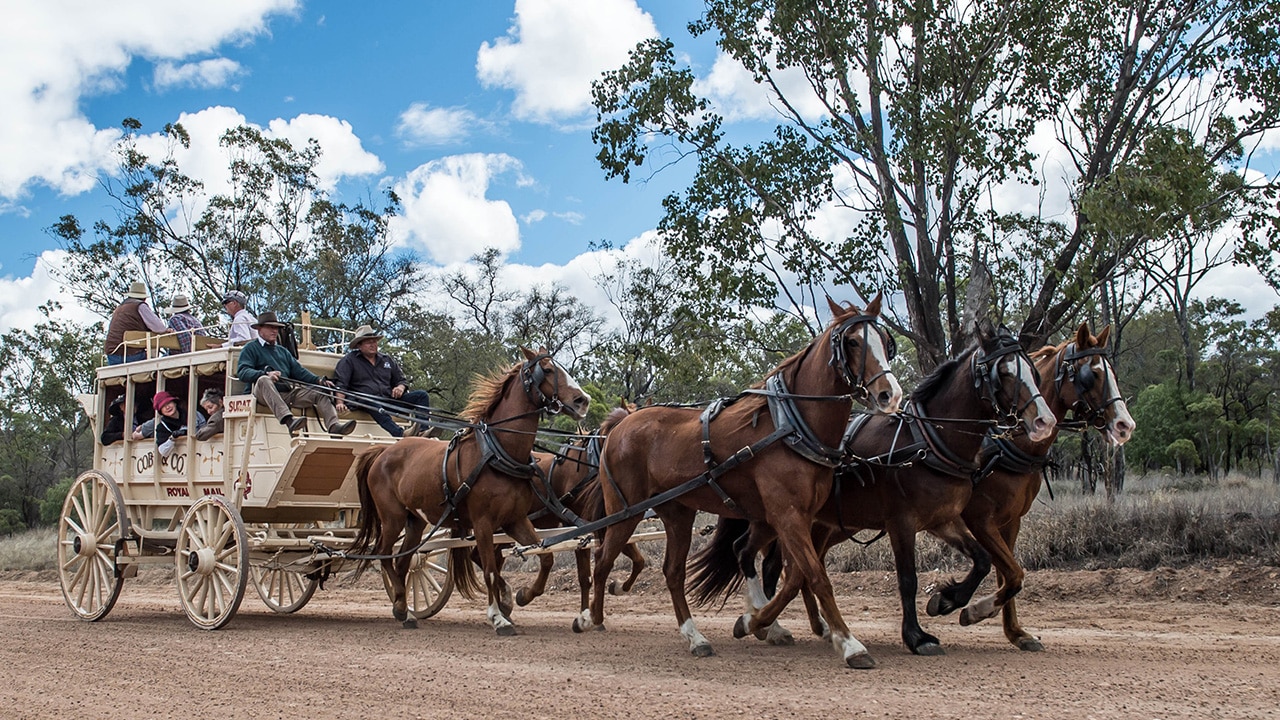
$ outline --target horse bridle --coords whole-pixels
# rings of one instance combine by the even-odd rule
[[[869,348],[869,336],[873,328],[880,335],[876,316],[868,315],[855,315],[845,320],[832,331],[830,337],[832,358],[829,365],[839,368],[842,378],[861,399],[868,396],[868,386],[892,371],[889,367],[882,367],[880,372],[870,378],[865,378]],[[855,325],[863,323],[863,337],[860,370],[856,377],[848,367],[846,348],[846,333]],[[883,335],[887,361],[892,361],[896,354],[896,343],[892,334],[887,332]]]
[[[984,350],[980,355],[975,353],[972,359],[972,371],[975,385],[982,393],[986,402],[990,405],[997,417],[997,426],[1002,430],[1007,431],[1017,426],[1023,413],[1039,399],[1043,399],[1039,390],[1040,374],[1019,343],[1006,328],[1001,327],[998,332],[996,347],[989,351]],[[1022,406],[1017,406],[1017,397],[1012,398],[1007,411],[1000,401],[999,396],[1003,389],[1000,379],[999,367],[1002,360],[1008,356],[1017,354],[1016,367],[1021,367],[1022,363],[1026,362],[1036,383],[1029,399]]]
[[[547,370],[541,366],[541,361],[546,359],[555,364],[554,358],[548,353],[542,353],[524,363],[520,371],[521,380],[527,397],[534,405],[547,414],[554,415],[558,414],[564,410],[564,405],[559,396],[559,375],[555,376],[553,382],[554,388],[552,394],[549,398],[541,389],[541,385],[547,379]]]
[[[1078,368],[1076,364],[1078,360],[1097,356],[1102,360],[1104,372],[1111,372],[1106,349],[1102,347],[1094,347],[1081,350],[1072,341],[1060,353],[1061,359],[1057,366],[1055,377],[1055,388],[1061,398],[1063,381],[1070,380],[1076,392],[1076,399],[1071,408],[1074,415],[1086,425],[1100,430],[1106,427],[1105,414],[1111,406],[1124,400],[1119,394],[1106,399],[1101,405],[1095,407],[1090,403],[1088,396],[1098,382],[1090,360]]]

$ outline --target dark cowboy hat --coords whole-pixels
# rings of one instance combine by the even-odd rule
[[[353,349],[366,340],[373,339],[382,339],[383,335],[376,333],[370,325],[362,325],[356,330],[355,335],[348,345]]]
[[[271,311],[265,311],[259,314],[257,322],[251,325],[252,328],[257,329],[265,326],[286,327],[288,324],[278,321],[275,313]]]

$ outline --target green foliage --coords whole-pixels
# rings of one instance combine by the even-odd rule
[[[41,524],[47,526],[56,525],[60,519],[63,506],[69,491],[76,478],[68,477],[49,487],[45,492],[44,497],[40,505],[40,514]]]
[[[27,526],[23,520],[22,514],[19,510],[11,508],[2,508],[0,511],[0,535],[12,536],[13,534],[27,529]]]

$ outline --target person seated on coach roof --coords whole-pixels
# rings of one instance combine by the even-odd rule
[[[125,333],[129,331],[149,331],[161,334],[170,332],[166,325],[146,302],[148,295],[145,284],[141,282],[132,282],[124,300],[114,310],[109,323],[105,343],[105,349],[108,365],[116,365],[125,362],[132,362],[146,358],[146,350],[141,348],[127,352],[123,344]]]
[[[339,421],[334,405],[327,393],[312,386],[321,385],[332,388],[334,384],[326,378],[321,378],[303,367],[288,349],[278,344],[279,331],[285,324],[278,321],[273,311],[263,311],[252,328],[259,334],[258,339],[245,345],[241,351],[236,376],[242,381],[252,386],[254,397],[269,408],[277,419],[293,433],[306,428],[306,418],[292,416],[291,405],[303,408],[315,407],[322,417],[325,429],[333,435],[348,435],[356,426],[355,420]]]
[[[232,318],[229,328],[228,340],[222,347],[232,347],[246,343],[257,338],[258,334],[254,329],[257,318],[247,310],[248,300],[244,293],[237,290],[230,290],[225,293],[222,299],[224,309]]]
[[[351,406],[368,412],[381,427],[394,437],[414,436],[422,434],[429,428],[424,419],[429,415],[430,399],[425,390],[408,391],[405,379],[398,363],[388,355],[378,352],[378,342],[382,337],[368,325],[361,325],[348,346],[352,349],[336,364],[335,375],[339,391],[336,396],[336,407],[339,412],[345,412],[347,395],[351,395]],[[405,429],[397,424],[388,409],[401,415],[410,415],[416,419]]]
[[[168,311],[170,315],[167,325],[170,331],[175,332],[179,348],[170,352],[170,354],[190,353],[193,345],[193,335],[208,336],[202,324],[191,312],[191,305],[186,295],[175,295],[171,306]]]

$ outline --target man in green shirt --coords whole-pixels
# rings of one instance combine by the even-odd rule
[[[330,394],[309,386],[323,385],[333,389],[333,383],[326,378],[321,378],[303,367],[288,349],[278,343],[279,331],[285,324],[277,321],[275,312],[267,311],[261,313],[252,328],[258,332],[259,338],[250,341],[242,348],[236,374],[239,379],[252,386],[254,398],[269,407],[275,417],[293,433],[306,428],[306,417],[293,417],[291,407],[316,407],[328,432],[336,436],[350,434],[356,425],[354,420],[339,421]],[[308,384],[289,383],[286,379]]]

